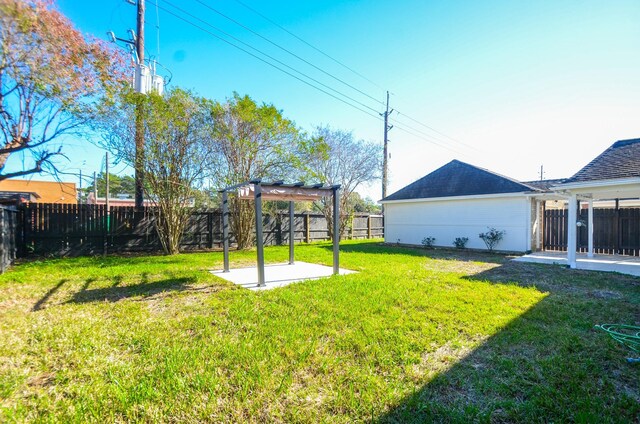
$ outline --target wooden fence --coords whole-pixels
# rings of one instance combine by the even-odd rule
[[[595,208],[594,213],[594,253],[607,254],[618,254],[636,256],[640,256],[640,208]],[[543,245],[545,250],[560,251],[567,251],[567,240],[568,212],[565,208],[558,210],[546,210],[544,218],[544,241]],[[577,232],[577,244],[579,252],[588,252],[588,230],[586,226],[580,226]],[[581,210],[578,219],[586,224],[588,220],[588,210]]]
[[[14,208],[4,207],[0,206],[0,273],[3,273],[7,267],[11,265],[17,256],[17,237],[19,233],[18,222],[18,210]]]
[[[21,224],[21,233],[18,238],[19,251],[21,255],[35,254],[40,255],[68,256],[91,255],[109,253],[162,251],[162,247],[156,233],[152,211],[148,208],[138,211],[131,207],[111,207],[108,214],[105,205],[85,205],[39,204],[34,203],[23,205],[20,210]],[[220,247],[222,242],[222,215],[218,209],[194,211],[191,215],[184,231],[180,248],[185,251],[194,250],[205,250]],[[310,242],[330,239],[325,219],[321,214],[311,213],[296,213],[294,217],[295,228],[294,233],[296,242]],[[383,223],[381,215],[356,214],[345,233],[345,237],[357,239],[383,237]],[[265,215],[263,219],[265,245],[276,245],[288,243],[289,213],[279,213],[274,215]]]

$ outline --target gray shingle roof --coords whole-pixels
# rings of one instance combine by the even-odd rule
[[[492,172],[454,159],[449,163],[383,199],[382,201],[447,197],[489,194],[510,193],[536,191],[534,187],[519,182],[509,178]]]
[[[621,140],[615,143],[564,183],[581,182],[636,177],[640,177],[640,138],[635,139]]]
[[[548,179],[546,180],[526,181],[521,183],[530,186],[543,191],[550,191],[551,187],[565,182],[567,179]]]

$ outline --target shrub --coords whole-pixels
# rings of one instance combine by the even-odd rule
[[[487,247],[489,251],[493,251],[494,247],[501,241],[506,233],[506,231],[502,230],[498,230],[494,228],[489,228],[487,232],[479,234],[479,238],[483,240]]]
[[[460,249],[464,249],[469,239],[466,237],[458,237],[453,241],[453,244],[456,248]]]
[[[426,237],[422,239],[422,242],[421,242],[425,249],[426,248],[433,248],[436,238],[434,237]]]

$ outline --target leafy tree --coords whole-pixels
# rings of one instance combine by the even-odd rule
[[[332,128],[328,126],[318,126],[315,131],[313,138],[316,145],[313,152],[308,157],[307,166],[311,173],[322,182],[331,185],[341,184],[339,204],[341,210],[339,238],[343,236],[346,225],[354,211],[354,204],[351,200],[356,189],[362,184],[374,181],[380,177],[382,151],[379,145],[354,138],[352,132]],[[319,207],[326,219],[331,237],[333,237],[333,210],[330,197],[318,203]]]
[[[91,39],[87,40],[54,6],[52,0],[0,0],[0,180],[49,170],[56,173],[54,158],[63,154],[61,145],[53,146],[54,141],[63,141],[63,136],[75,133],[97,113],[104,101],[120,87],[124,77],[122,56],[102,42]],[[22,151],[31,152],[32,161],[21,171],[7,173],[4,169],[10,155]]]
[[[367,213],[381,213],[381,206],[374,202],[370,197],[362,198],[359,193],[353,192],[349,198],[349,202],[352,206],[354,212]]]
[[[135,192],[135,181],[134,177],[128,175],[120,176],[115,174],[109,173],[109,186],[110,196],[114,196],[120,194],[130,194],[132,197]],[[96,179],[97,181],[97,193],[99,197],[105,197],[106,193],[106,174],[103,172],[98,175]],[[85,196],[94,191],[94,184],[92,183],[83,190]]]
[[[281,180],[299,177],[301,165],[300,153],[304,143],[299,131],[293,122],[283,117],[282,112],[270,104],[259,105],[247,95],[243,96],[234,93],[232,97],[224,102],[209,102],[209,113],[214,125],[210,127],[211,137],[209,170],[214,183],[221,188],[258,178],[265,180]],[[230,196],[231,226],[240,249],[248,248],[252,245],[255,214],[252,202],[241,200],[234,196]]]
[[[203,149],[209,134],[209,120],[207,102],[188,91],[180,89],[174,89],[165,93],[164,97],[154,93],[146,95],[128,92],[123,97],[111,118],[102,124],[106,127],[105,136],[105,146],[115,153],[118,158],[132,164],[135,157],[135,126],[136,106],[141,106],[144,111],[145,148],[143,165],[145,172],[145,196],[156,205],[152,210],[155,215],[156,228],[163,247],[167,254],[178,253],[182,234],[192,209],[191,204],[198,195],[197,189],[201,185],[207,157]]]

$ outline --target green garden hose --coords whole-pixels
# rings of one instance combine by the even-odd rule
[[[636,353],[640,355],[640,327],[636,326],[621,324],[604,324],[600,325],[596,325],[595,327],[604,331],[610,335],[615,340],[621,343]],[[640,363],[640,358],[627,358],[627,361],[631,363]]]

